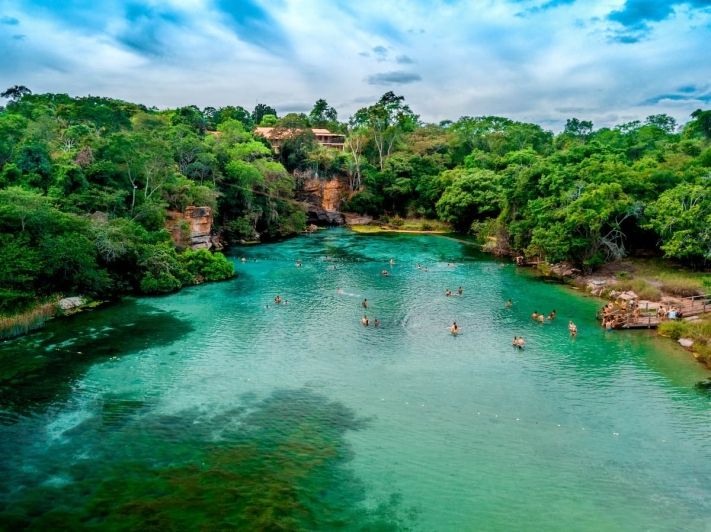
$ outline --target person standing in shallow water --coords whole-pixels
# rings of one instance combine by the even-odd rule
[[[570,321],[569,322],[569,327],[568,325],[569,332],[572,337],[576,337],[577,335],[577,327],[572,320]]]
[[[368,303],[367,298],[362,301],[362,307],[366,309],[368,308]]]
[[[369,320],[367,316],[367,315],[364,314],[363,318],[361,319],[361,323],[362,325],[367,327],[369,324]]]
[[[449,329],[451,334],[455,336],[460,333],[460,329],[455,320],[452,325],[451,325]]]

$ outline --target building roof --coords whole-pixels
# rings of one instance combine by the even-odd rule
[[[277,140],[287,138],[293,135],[299,129],[293,128],[294,129],[275,127],[258,127],[253,131],[257,134],[269,140]],[[310,128],[314,135],[318,136],[341,137],[345,136],[337,133],[331,133],[329,130],[321,128]]]

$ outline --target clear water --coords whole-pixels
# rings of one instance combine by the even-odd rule
[[[202,529],[629,530],[711,530],[711,397],[693,387],[709,374],[682,353],[664,350],[645,333],[605,333],[593,321],[597,302],[530,278],[509,264],[497,262],[452,239],[414,235],[360,236],[341,230],[330,230],[280,243],[236,250],[237,280],[188,289],[171,296],[126,301],[104,310],[50,323],[46,330],[0,345],[0,528]],[[371,302],[366,314],[383,322],[380,328],[360,326],[362,298]],[[529,318],[533,309],[546,313],[555,308],[559,317],[540,326]],[[514,334],[526,336],[527,348],[519,352],[509,345]],[[572,340],[566,331],[569,318],[578,324],[580,335]],[[445,297],[444,291],[462,285],[464,296]],[[463,329],[455,338],[446,330],[454,319]],[[274,305],[276,294],[289,304]]]

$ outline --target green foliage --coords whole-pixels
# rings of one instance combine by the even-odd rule
[[[255,119],[242,107],[206,108],[188,106],[162,112],[122,101],[96,97],[73,98],[61,93],[35,95],[16,86],[7,93],[11,101],[0,112],[0,232],[4,243],[0,252],[0,311],[17,311],[52,294],[72,295],[81,293],[107,299],[127,292],[164,293],[201,280],[216,280],[231,275],[231,265],[217,254],[195,266],[196,258],[191,256],[187,270],[165,230],[168,210],[183,211],[189,206],[210,207],[216,223],[215,229],[229,237],[274,238],[294,234],[304,227],[304,215],[302,205],[293,201],[295,183],[282,166],[273,160],[271,149],[250,134]],[[256,106],[256,122],[275,111],[267,106]]]
[[[234,267],[232,263],[228,261],[222,253],[212,253],[204,248],[197,250],[185,250],[179,257],[180,262],[183,267],[192,277],[192,282],[195,284],[205,281],[218,281],[227,279],[234,276]]]

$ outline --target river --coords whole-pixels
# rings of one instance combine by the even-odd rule
[[[235,249],[236,280],[195,287],[164,297],[129,299],[105,309],[51,322],[43,331],[0,344],[0,528],[178,529],[446,530],[711,530],[711,397],[693,386],[709,374],[686,354],[665,347],[644,332],[603,332],[593,319],[599,302],[532,278],[507,263],[499,262],[452,238],[417,235],[361,236],[337,228],[279,243]],[[540,325],[529,318],[534,310],[547,313],[556,308],[558,318]],[[523,335],[528,343],[522,352],[511,347],[512,336]],[[363,313],[382,322],[379,328],[359,324]],[[577,323],[579,335],[572,339],[566,330],[569,319]],[[463,333],[454,338],[447,329],[455,319]],[[445,296],[444,291],[461,287],[464,295]],[[273,304],[277,293],[289,304]]]

